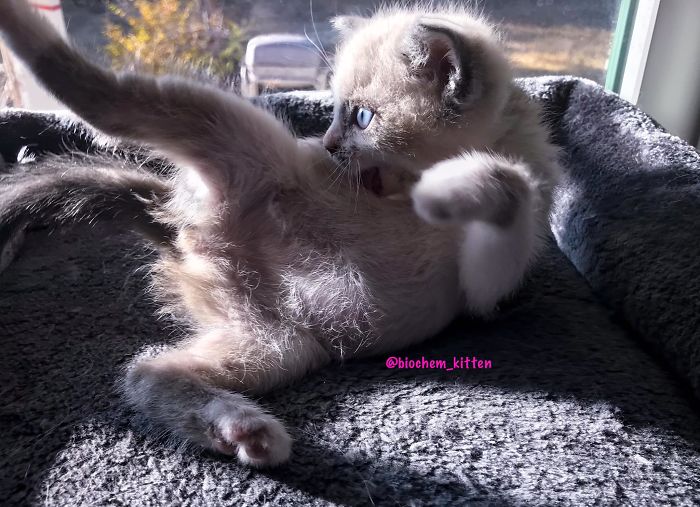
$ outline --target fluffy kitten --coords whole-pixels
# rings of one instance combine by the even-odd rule
[[[459,253],[460,281],[470,311],[488,315],[500,300],[518,286],[528,265],[537,252],[539,239],[547,225],[552,189],[559,175],[556,149],[549,143],[547,131],[541,126],[538,109],[513,85],[509,66],[490,26],[462,9],[454,8],[433,12],[386,9],[371,18],[347,17],[336,19],[336,26],[346,38],[339,51],[333,88],[335,100],[334,122],[323,140],[326,147],[352,169],[361,172],[377,194],[390,194],[418,179],[411,193],[415,210],[429,224],[461,226],[464,236]]]
[[[175,172],[167,177],[111,165],[87,169],[74,165],[57,175],[41,174],[33,186],[12,188],[0,208],[0,221],[20,221],[26,212],[65,219],[89,216],[107,201],[114,212],[140,223],[164,248],[155,268],[156,283],[171,312],[190,324],[191,336],[155,357],[141,357],[130,366],[123,385],[129,402],[155,422],[185,440],[259,466],[278,464],[288,459],[292,442],[283,424],[248,398],[285,384],[333,360],[396,350],[434,335],[466,307],[486,315],[517,286],[537,251],[539,235],[546,227],[551,190],[557,175],[556,153],[539,121],[538,111],[511,82],[508,66],[488,26],[461,9],[426,12],[388,8],[370,19],[342,18],[336,24],[346,35],[337,57],[334,122],[324,139],[295,139],[281,122],[237,96],[187,81],[113,74],[85,61],[21,0],[0,1],[0,28],[9,44],[53,94],[104,134],[149,146],[175,165]],[[354,177],[331,180],[339,169]]]

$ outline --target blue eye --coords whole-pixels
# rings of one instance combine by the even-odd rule
[[[358,108],[356,116],[356,122],[358,127],[363,130],[367,128],[371,122],[373,118],[374,114],[373,112],[367,109],[363,108]]]

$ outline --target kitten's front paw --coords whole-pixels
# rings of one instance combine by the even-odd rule
[[[463,224],[473,221],[483,221],[506,227],[512,223],[522,204],[529,201],[531,190],[527,167],[522,163],[499,156],[476,152],[440,162],[424,172],[411,193],[416,213],[427,222],[435,224]]]
[[[425,221],[432,224],[462,224],[477,217],[481,203],[477,194],[479,189],[475,188],[471,189],[465,180],[464,167],[464,162],[451,160],[443,162],[424,172],[417,184],[413,187],[411,195],[415,212]]]
[[[207,434],[212,449],[218,452],[229,455],[236,455],[241,463],[257,467],[275,466],[287,461],[291,453],[292,440],[283,425],[272,416],[254,407],[248,407],[242,410],[237,402],[229,403],[226,399],[218,398],[210,402],[204,409],[204,415],[209,427]]]

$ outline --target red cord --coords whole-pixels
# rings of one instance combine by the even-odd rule
[[[41,10],[52,11],[57,11],[61,9],[61,5],[60,4],[54,5],[43,5],[32,3],[30,3],[30,5],[37,9]]]

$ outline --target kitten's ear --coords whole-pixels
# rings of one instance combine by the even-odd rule
[[[436,88],[438,93],[446,99],[462,104],[470,102],[477,99],[480,92],[478,77],[478,53],[463,36],[445,24],[431,20],[430,22],[421,21],[410,36],[408,56],[413,74]]]
[[[345,38],[353,32],[362,26],[367,22],[367,18],[351,15],[340,15],[342,16],[337,16],[331,19],[331,23],[334,28],[339,34],[341,38]]]

